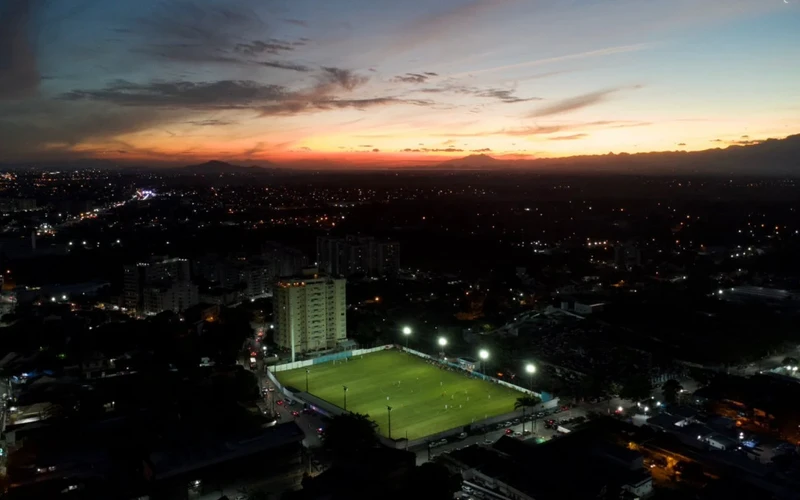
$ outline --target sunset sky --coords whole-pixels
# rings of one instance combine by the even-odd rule
[[[406,164],[431,162],[483,152],[499,158],[550,157],[617,152],[705,149],[800,133],[800,0],[631,0],[248,0],[200,1],[138,0],[0,0],[0,162],[92,158],[181,163],[219,159],[241,162],[326,160],[359,164]]]

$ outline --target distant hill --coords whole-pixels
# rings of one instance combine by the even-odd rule
[[[439,163],[429,168],[440,170],[514,170],[529,169],[541,171],[600,173],[682,174],[691,173],[702,174],[775,175],[800,176],[800,134],[780,139],[770,139],[753,144],[729,146],[725,149],[717,148],[693,152],[679,151],[652,152],[631,154],[627,153],[556,158],[512,160],[498,159],[485,155],[472,155]]]
[[[266,173],[277,167],[270,164],[266,166],[240,166],[217,160],[212,160],[201,164],[185,166],[180,170],[184,173],[189,172],[195,174],[253,174]]]
[[[474,154],[465,157],[446,161],[437,165],[440,167],[448,166],[453,167],[457,167],[470,169],[481,168],[485,167],[490,168],[500,166],[506,163],[505,161],[496,159],[486,154]]]

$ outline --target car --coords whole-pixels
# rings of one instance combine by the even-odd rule
[[[292,411],[292,416],[296,418],[300,416],[300,412],[296,411]]]
[[[511,422],[515,425],[521,424],[520,423],[520,419],[515,419]]]
[[[484,439],[483,443],[487,445],[490,445],[494,443],[494,441],[490,439],[486,438],[488,439]]]
[[[324,429],[323,427],[319,427],[317,430],[317,432],[319,435],[323,435],[324,433]]]
[[[283,404],[284,406],[284,401],[282,400],[277,400],[277,404],[282,406]]]
[[[512,434],[516,437],[521,437],[523,436],[522,432],[516,431]]]
[[[511,428],[507,428],[506,430],[505,428],[505,433],[506,435],[510,435],[513,434],[513,430]]]
[[[294,406],[297,402],[293,400],[290,400],[288,403],[289,406]]]
[[[456,437],[461,440],[466,439],[468,436],[466,432],[462,432]]]
[[[526,436],[532,434],[532,431],[527,429],[525,430],[524,430],[522,434]]]

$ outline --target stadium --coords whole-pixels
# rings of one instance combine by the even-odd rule
[[[325,362],[302,362],[276,368],[274,374],[281,385],[292,391],[304,392],[347,411],[366,414],[377,424],[382,436],[415,440],[513,412],[516,400],[525,394],[517,389],[473,375],[453,365],[443,364],[420,353],[405,352],[401,350],[381,348],[368,353],[353,352]],[[391,436],[389,436],[389,414],[391,410]]]

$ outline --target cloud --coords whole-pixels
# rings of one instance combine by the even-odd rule
[[[338,86],[347,91],[351,91],[365,84],[369,81],[369,77],[358,74],[351,70],[333,67],[322,67],[323,72],[320,78],[320,87],[327,89],[328,86],[333,85]]]
[[[421,152],[428,153],[449,152],[447,153],[458,152],[464,152],[464,149],[456,148],[406,148],[401,151],[404,152],[412,152],[416,153]]]
[[[476,149],[470,150],[470,152],[477,153],[485,153],[493,151],[489,148],[479,148],[481,149]]]
[[[461,35],[465,32],[470,31],[472,25],[479,21],[481,14],[490,12],[504,5],[512,5],[515,0],[473,0],[468,2],[460,4],[437,13],[431,14],[429,9],[422,10],[423,15],[408,25],[398,33],[391,48],[392,53],[398,54],[428,45],[435,41],[443,39],[457,40],[454,34]]]
[[[266,41],[261,41],[257,40],[247,43],[239,43],[234,46],[234,51],[250,56],[256,56],[262,54],[269,54],[276,55],[295,50],[295,47],[292,43],[280,40],[272,39]]]
[[[413,73],[406,73],[405,75],[397,76],[392,79],[393,82],[402,83],[415,83],[413,84],[425,83],[429,79],[429,75],[426,73],[421,74]]]
[[[288,62],[272,61],[253,61],[254,64],[256,64],[267,67],[271,67],[279,69],[301,72],[311,72],[312,70],[310,67],[300,64]]]
[[[369,108],[403,104],[419,106],[430,106],[435,103],[428,101],[403,99],[392,97],[381,97],[357,99],[344,99],[328,98],[312,100],[303,99],[301,95],[296,98],[291,98],[284,101],[266,105],[259,108],[260,116],[283,116],[351,108],[359,110],[365,110]]]
[[[376,152],[374,153],[380,152],[380,150],[376,148],[372,149],[372,152]]]
[[[488,90],[482,91],[475,93],[476,96],[486,98],[493,98],[505,103],[516,103],[542,99],[538,97],[526,98],[521,98],[513,95],[514,90],[496,89],[490,89]]]
[[[235,48],[241,41],[241,34],[251,32],[265,32],[266,26],[257,14],[252,11],[227,7],[217,7],[185,1],[162,1],[147,16],[136,20],[133,24],[125,28],[139,37],[142,43],[132,51],[173,61],[194,63],[199,62],[228,63],[240,63],[241,59],[237,55]]]
[[[188,123],[197,126],[225,126],[234,124],[236,122],[216,119],[206,119],[204,120],[190,121],[186,123]]]
[[[485,89],[460,85],[446,84],[438,87],[428,87],[417,90],[418,92],[427,93],[449,93],[465,95],[469,95],[481,98],[495,99],[505,103],[517,103],[538,100],[542,99],[538,97],[523,98],[514,95],[514,89],[487,88]]]
[[[360,145],[357,147],[364,148],[371,148],[374,146],[366,144],[368,145]]]
[[[634,45],[629,45],[612,47],[596,50],[577,53],[529,61],[520,63],[498,66],[451,75],[455,78],[467,76],[473,76],[486,73],[502,71],[507,71],[515,69],[530,67],[575,59],[579,59],[604,56],[621,53],[631,52],[643,50],[653,46],[650,44],[638,44]]]
[[[717,139],[710,140],[710,142],[714,142],[716,143],[725,142],[721,139],[717,138]]]
[[[548,138],[548,140],[555,141],[561,141],[578,140],[583,138],[588,137],[588,134],[582,133],[578,133],[580,134],[575,134],[564,136],[560,136],[552,137]]]
[[[74,101],[86,100],[107,102],[123,106],[133,106],[196,109],[246,109],[266,101],[272,101],[284,99],[288,92],[284,87],[244,80],[224,80],[213,82],[199,82],[177,81],[169,82],[157,81],[144,84],[138,84],[122,80],[116,80],[103,89],[97,90],[75,90],[62,95],[62,99]]]
[[[75,147],[86,142],[111,141],[110,146],[114,149],[124,149],[130,152],[137,148],[119,142],[115,138],[121,135],[145,129],[158,127],[166,122],[186,120],[182,117],[169,110],[137,108],[125,108],[90,102],[78,104],[66,101],[25,100],[9,106],[13,100],[0,108],[0,150],[4,159],[35,156],[42,157],[52,155],[58,157],[66,156]]]
[[[541,108],[529,114],[528,117],[533,118],[549,116],[567,113],[602,103],[611,95],[624,89],[621,87],[593,92],[557,101]]]
[[[739,138],[744,139],[749,139],[749,135],[743,135]]]
[[[676,144],[679,146],[686,146],[686,143],[681,142],[681,143]]]
[[[437,73],[433,72],[423,72],[423,74],[427,76],[433,77],[440,76]]]
[[[561,123],[545,125],[537,125],[518,128],[483,131],[460,133],[452,133],[440,134],[441,137],[477,137],[496,136],[527,137],[539,135],[547,135],[560,132],[598,128],[626,128],[652,125],[648,122],[602,120],[601,121],[585,122]]]
[[[283,19],[284,22],[295,25],[305,27],[309,26],[308,25],[307,21],[297,19],[293,19],[287,18],[288,19]]]
[[[0,8],[0,100],[9,99],[18,99],[32,96],[37,93],[40,77],[35,50],[32,44],[31,21],[31,11],[36,1],[22,0],[10,0],[4,8]]]

